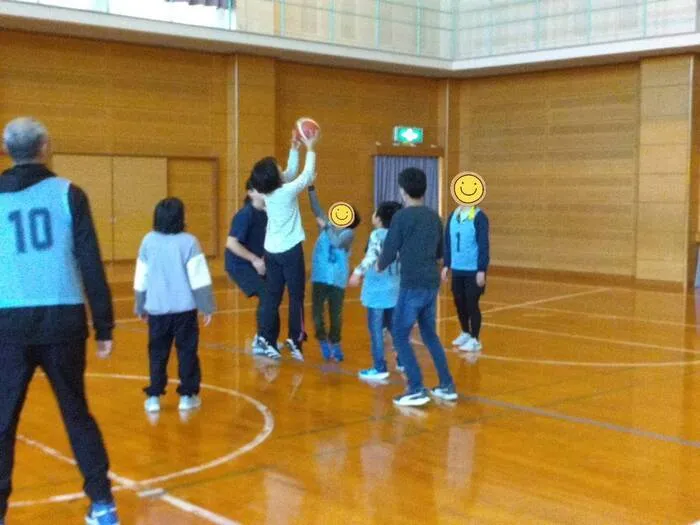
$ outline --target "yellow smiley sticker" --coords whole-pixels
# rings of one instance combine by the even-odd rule
[[[331,223],[338,228],[344,228],[350,226],[353,222],[355,218],[355,213],[353,208],[348,204],[344,202],[336,202],[329,208],[328,216]]]
[[[481,176],[473,172],[461,172],[452,179],[450,187],[451,193],[453,198],[458,205],[465,206],[475,206],[482,202],[485,197],[486,193],[485,181]]]

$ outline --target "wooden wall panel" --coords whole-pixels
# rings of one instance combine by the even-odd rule
[[[85,155],[71,155],[55,154],[52,158],[51,165],[52,169],[57,175],[68,179],[85,191],[88,196],[101,250],[102,256],[105,261],[113,261],[113,225],[112,160],[111,156]]]
[[[114,190],[113,199],[115,223],[114,232],[114,259],[119,260],[135,260],[142,239],[145,234],[152,230],[154,209],[159,200],[167,197],[167,159],[161,158],[114,157],[113,162],[113,186]]]
[[[640,135],[638,213],[636,263],[636,275],[638,279],[670,281],[686,284],[689,275],[690,199],[691,128],[692,124],[693,56],[686,56],[645,59],[641,61],[641,127],[645,132]]]
[[[317,149],[317,187],[322,204],[326,208],[336,201],[345,200],[357,207],[362,219],[352,257],[354,263],[359,262],[367,238],[372,228],[370,219],[373,212],[373,167],[371,155],[376,149],[376,142],[391,145],[393,126],[402,124],[425,127],[425,144],[439,144],[438,97],[441,81],[433,79],[312,66],[281,62],[277,65],[277,156],[283,163],[288,149],[290,132],[297,118],[307,115],[317,120],[322,128],[322,137]],[[317,232],[307,197],[303,194],[300,201],[307,238],[306,255],[309,260]]]
[[[181,50],[52,36],[3,30],[0,35],[0,121],[2,125],[18,115],[31,115],[45,122],[51,134],[54,150],[62,153],[172,157],[207,157],[219,159],[220,203],[227,203],[229,145],[231,136],[228,91],[231,79],[228,56]],[[114,264],[107,271],[111,279],[132,279],[134,270]],[[152,211],[151,205],[143,212],[146,222],[150,223]],[[220,235],[219,244],[225,242]]]
[[[216,161],[205,159],[169,159],[167,163],[167,176],[168,196],[179,197],[185,205],[187,230],[197,237],[205,254],[209,256],[215,256],[218,252],[217,217],[213,210],[216,210],[217,188],[216,174],[218,167]]]
[[[492,227],[492,260],[494,265],[624,275],[633,276],[635,271],[635,212],[637,146],[639,121],[638,68],[635,64],[459,81],[459,168],[480,172],[486,179],[487,197],[482,206],[490,216]]]

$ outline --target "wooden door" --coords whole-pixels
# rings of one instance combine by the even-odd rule
[[[113,183],[114,227],[114,260],[132,260],[136,258],[141,241],[144,235],[152,230],[152,224],[154,208],[159,201],[167,196],[167,159],[163,158],[139,157],[114,157],[112,161]]]
[[[93,218],[101,250],[103,260],[108,261],[113,260],[113,223],[112,186],[112,156],[56,154],[52,157],[51,168],[60,177],[66,178],[85,191],[89,199]]]

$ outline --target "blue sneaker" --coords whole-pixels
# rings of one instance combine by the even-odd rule
[[[430,402],[431,400],[430,396],[426,393],[425,389],[421,389],[413,392],[407,392],[401,395],[394,398],[393,403],[398,406],[403,407],[422,406]]]
[[[384,370],[385,371],[380,371],[374,368],[364,370],[360,371],[358,375],[360,379],[371,381],[374,381],[387,379],[390,375],[388,371]]]
[[[332,346],[332,359],[339,363],[344,361],[344,356],[341,345],[340,343],[333,343]]]
[[[120,525],[116,507],[113,502],[107,503],[96,503],[96,502],[91,505],[85,520],[87,525]]]
[[[320,341],[320,344],[323,358],[326,362],[331,360],[332,353],[332,349],[331,344],[327,341]]]

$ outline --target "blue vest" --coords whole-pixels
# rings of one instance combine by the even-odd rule
[[[312,269],[311,278],[312,282],[325,284],[345,289],[349,276],[349,252],[344,249],[334,247],[326,230],[322,230],[314,247],[312,258]]]
[[[361,293],[361,302],[366,308],[381,309],[395,308],[398,299],[400,283],[399,264],[397,260],[382,272],[378,272],[373,268],[369,269],[365,274]],[[388,233],[388,229],[381,229],[375,230],[375,234],[380,236],[380,240],[383,243]]]
[[[83,304],[82,285],[74,255],[72,220],[68,199],[70,182],[64,179],[51,177],[18,192],[0,194],[0,308],[16,308]]]
[[[462,221],[457,220],[461,210],[457,209],[452,215],[450,225],[451,261],[451,269],[455,270],[470,271],[477,271],[478,267],[478,258],[479,252],[476,237],[475,221],[480,209],[477,209],[473,220],[466,218]]]

